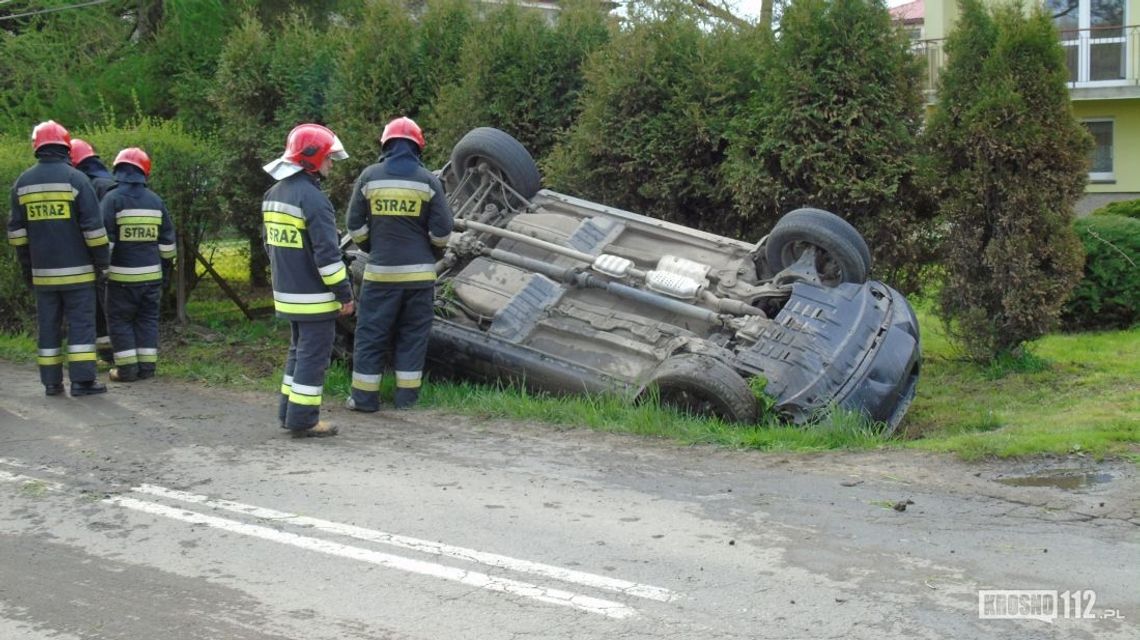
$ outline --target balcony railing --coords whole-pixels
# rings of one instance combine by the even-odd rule
[[[933,103],[936,95],[940,73],[945,61],[944,50],[946,39],[932,39],[930,40],[917,40],[912,43],[912,51],[923,61],[926,73],[923,78],[923,90],[928,103]]]
[[[1070,88],[1079,90],[1121,87],[1140,87],[1140,24],[1123,27],[1102,27],[1063,31],[1060,35],[1060,42],[1066,53]],[[940,72],[946,61],[945,39],[915,41],[912,46],[914,51],[924,62],[926,70],[923,87],[929,102],[933,102]]]

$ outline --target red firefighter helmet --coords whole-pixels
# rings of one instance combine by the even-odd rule
[[[389,122],[385,127],[382,133],[380,140],[382,149],[390,139],[401,138],[410,140],[416,143],[422,153],[425,146],[425,140],[421,128],[411,119],[407,117],[399,117]]]
[[[319,124],[306,123],[297,126],[289,133],[283,158],[300,166],[307,172],[317,172],[326,158],[341,160],[348,157],[341,142],[334,132]]]
[[[132,147],[121,150],[114,160],[113,167],[122,164],[127,164],[132,165],[138,168],[143,172],[145,176],[149,177],[151,170],[151,161],[148,155],[141,149],[136,147]]]
[[[83,161],[88,158],[93,157],[98,155],[93,146],[88,142],[79,138],[75,138],[71,140],[70,151],[71,162],[73,166],[77,166]]]
[[[71,139],[68,130],[58,123],[52,120],[48,120],[35,126],[32,133],[33,146],[34,150],[39,150],[43,145],[54,144],[62,145],[70,148],[71,144]]]

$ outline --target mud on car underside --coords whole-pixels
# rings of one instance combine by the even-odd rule
[[[752,378],[762,377],[778,412],[791,421],[805,423],[836,406],[857,411],[895,430],[913,398],[921,361],[917,319],[903,295],[885,284],[867,279],[871,255],[862,237],[841,218],[817,209],[800,209],[785,215],[760,243],[746,243],[542,189],[532,156],[514,139],[497,129],[477,128],[460,140],[440,174],[456,217],[456,231],[437,267],[436,308],[428,358],[432,375],[525,382],[530,387],[558,393],[617,392],[636,396],[656,392],[664,402],[735,421],[754,422],[761,416]],[[367,257],[346,247],[357,286]]]

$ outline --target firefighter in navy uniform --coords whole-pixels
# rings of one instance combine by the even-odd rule
[[[102,162],[92,145],[86,141],[78,138],[72,138],[70,152],[71,165],[88,177],[99,201],[116,185],[111,173]],[[110,338],[107,327],[105,307],[106,295],[106,287],[97,286],[96,309],[96,352],[99,359],[113,364],[113,355]]]
[[[162,199],[146,186],[151,170],[151,159],[141,148],[126,148],[119,153],[113,165],[117,187],[104,198],[101,204],[102,216],[112,247],[107,287],[107,314],[116,367],[110,371],[110,380],[117,382],[127,382],[154,377],[157,363],[160,298],[165,274],[169,272],[176,253],[174,226]]]
[[[66,318],[68,344],[66,353],[72,397],[105,393],[106,386],[96,381],[95,352],[95,285],[108,264],[108,239],[101,219],[95,193],[87,178],[69,164],[70,135],[64,127],[50,120],[36,126],[33,131],[33,146],[38,163],[19,176],[11,190],[11,217],[8,224],[8,236],[36,298],[38,363],[46,395],[60,395],[64,392],[62,366],[65,356],[62,350],[63,324]]]
[[[381,136],[382,158],[364,170],[353,187],[346,224],[355,243],[370,255],[364,273],[355,341],[350,409],[367,412],[378,411],[381,373],[391,350],[396,379],[395,409],[406,409],[414,406],[418,399],[433,314],[434,253],[445,247],[453,227],[453,218],[440,180],[425,168],[420,159],[425,143],[421,128],[409,118],[400,117],[387,124]]]
[[[262,205],[265,247],[270,259],[275,307],[278,316],[290,321],[291,337],[279,402],[279,423],[296,437],[315,437],[336,435],[337,427],[319,419],[325,374],[331,358],[337,317],[350,315],[354,309],[351,286],[342,257],[332,204],[320,189],[319,178],[327,175],[333,161],[349,157],[339,139],[331,130],[316,124],[301,124],[288,134],[284,155],[263,168],[279,182],[266,192]]]

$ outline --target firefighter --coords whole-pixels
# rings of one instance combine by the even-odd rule
[[[352,388],[349,408],[370,413],[379,410],[379,389],[383,366],[391,350],[396,380],[395,409],[410,409],[418,400],[428,341],[433,317],[434,255],[445,247],[453,226],[452,214],[440,180],[424,167],[420,157],[426,142],[420,128],[412,119],[401,117],[388,122],[380,138],[382,154],[379,162],[366,168],[355,182],[349,203],[347,225],[354,242],[370,255],[363,276],[359,317],[356,325]]]
[[[97,198],[101,201],[109,191],[115,187],[116,183],[111,173],[105,166],[92,145],[86,141],[78,138],[73,138],[70,149],[71,165],[88,177],[95,191]]]
[[[263,168],[278,182],[266,192],[262,205],[265,247],[270,259],[276,315],[290,321],[291,337],[279,402],[279,423],[296,437],[319,437],[336,435],[337,427],[319,419],[325,374],[331,358],[337,316],[349,316],[354,310],[351,287],[339,245],[334,210],[329,199],[320,189],[320,178],[327,176],[333,161],[348,158],[341,142],[331,130],[316,124],[301,124],[288,133],[284,155]]]
[[[63,324],[66,318],[68,344],[66,353],[72,397],[104,393],[107,387],[96,380],[95,353],[95,286],[108,265],[108,238],[101,219],[95,193],[87,178],[69,165],[70,134],[62,125],[50,120],[39,124],[33,129],[32,138],[37,164],[20,175],[11,190],[11,217],[8,224],[8,241],[14,246],[26,280],[33,290],[36,299],[38,364],[46,395],[57,396],[64,392],[62,366],[65,356],[62,350]]]
[[[174,227],[169,213],[160,197],[146,187],[151,171],[151,158],[141,149],[133,147],[121,150],[113,162],[114,175],[118,186],[103,199],[100,210],[112,247],[107,287],[107,314],[116,367],[109,374],[111,381],[129,382],[153,377],[156,371],[158,352],[159,305],[165,274],[169,273],[176,251]]]
[[[97,154],[93,146],[85,140],[73,138],[71,142],[70,153],[71,165],[87,176],[95,191],[97,199],[101,201],[108,192],[116,186],[112,176]],[[107,326],[105,307],[106,291],[105,286],[97,286],[96,307],[96,350],[98,359],[113,364],[113,353]]]

